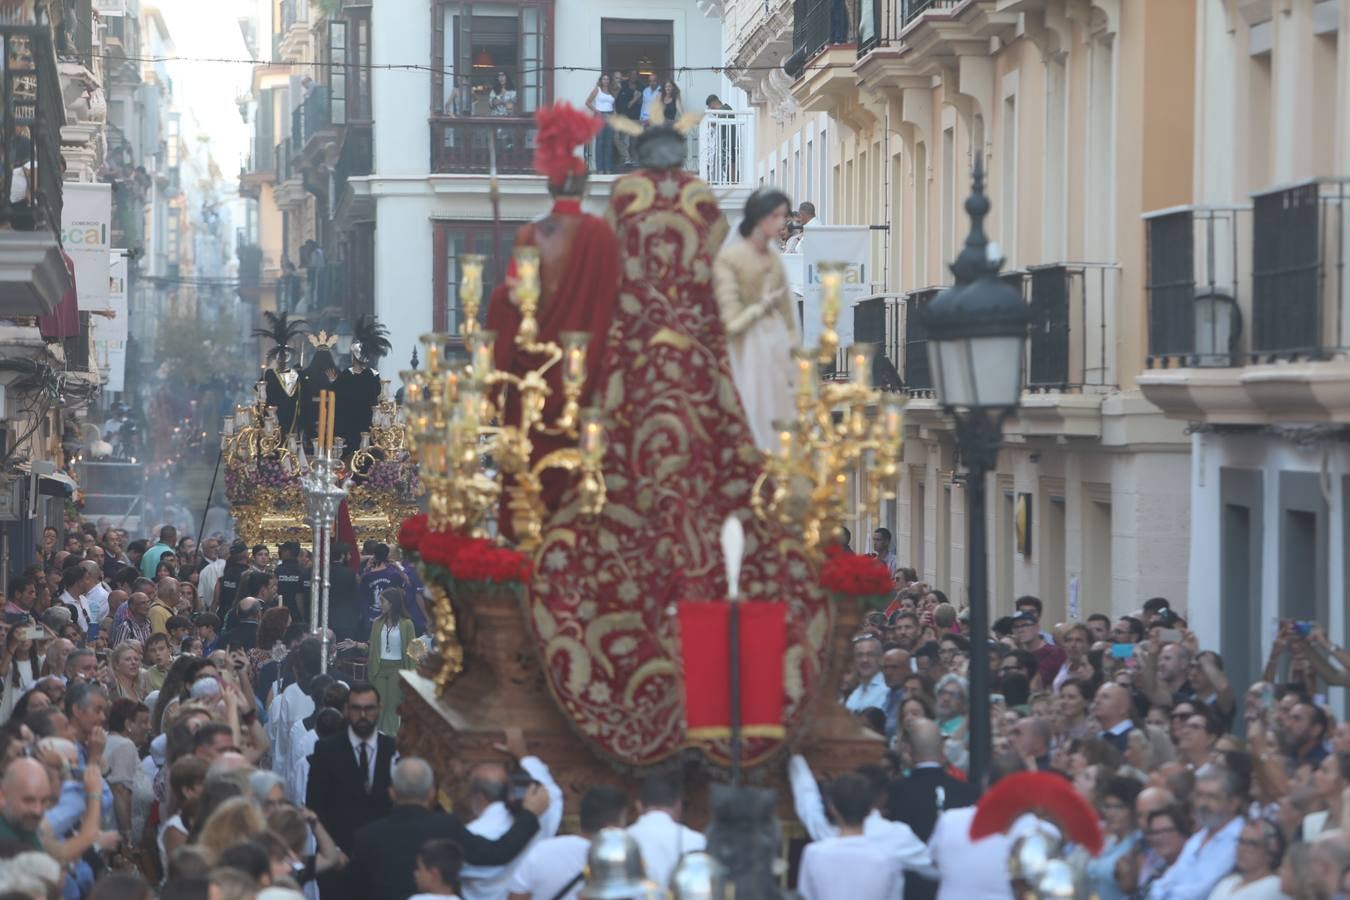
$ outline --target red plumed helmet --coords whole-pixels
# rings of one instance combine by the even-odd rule
[[[584,160],[575,155],[576,148],[587,142],[602,129],[603,120],[566,102],[558,102],[535,111],[537,129],[534,168],[554,185],[561,185],[571,175],[584,175],[586,170]]]
[[[971,840],[977,840],[999,833],[1005,833],[1022,814],[1032,812],[1056,824],[1065,838],[1082,846],[1094,857],[1101,852],[1103,839],[1097,813],[1063,776],[1042,772],[1021,772],[1001,778],[979,801],[970,829]]]

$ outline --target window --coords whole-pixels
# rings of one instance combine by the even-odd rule
[[[433,14],[433,112],[445,115],[486,117],[490,115],[528,117],[552,99],[552,58],[550,34],[553,7],[550,0],[532,0],[517,5],[440,3]]]
[[[328,25],[329,120],[332,125],[342,125],[346,124],[347,100],[347,70],[346,66],[349,62],[347,50],[347,22],[343,20],[331,20]]]
[[[601,23],[601,67],[608,72],[634,72],[647,79],[673,77],[673,22],[668,20],[605,19]],[[686,97],[686,107],[690,103]]]
[[[434,226],[434,240],[433,331],[458,334],[462,320],[459,302],[459,286],[460,258],[466,254],[476,253],[484,256],[482,296],[478,317],[480,322],[485,322],[490,298],[496,283],[497,274],[502,268],[494,258],[493,224],[489,222],[436,222]],[[503,222],[502,227],[503,234],[512,234],[521,222]],[[509,246],[504,241],[503,253],[509,253]]]
[[[368,9],[355,8],[348,11],[347,32],[345,37],[346,53],[345,57],[346,63],[344,91],[346,98],[345,119],[356,122],[370,122],[372,117],[370,54],[371,26]]]
[[[912,284],[915,289],[923,288],[929,286],[927,268],[929,248],[927,168],[928,164],[927,149],[924,142],[916,142],[912,169],[914,206],[913,255],[913,275]]]
[[[1003,140],[1001,185],[999,185],[1001,206],[1001,219],[1000,236],[1004,258],[1010,261],[1016,260],[1017,207],[1018,137],[1017,103],[1015,95],[1004,98],[1003,106],[1002,136]]]

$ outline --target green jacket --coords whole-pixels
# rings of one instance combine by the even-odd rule
[[[392,665],[392,661],[381,659],[381,643],[383,626],[381,620],[377,619],[372,625],[367,656],[367,675],[369,680],[373,681],[385,667]],[[416,662],[409,654],[409,646],[415,638],[415,631],[412,621],[405,616],[401,621],[399,627],[403,654],[397,668],[405,670],[415,668]]]

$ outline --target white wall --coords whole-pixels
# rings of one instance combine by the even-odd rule
[[[673,31],[675,78],[687,111],[702,110],[706,96],[723,90],[722,76],[715,71],[679,72],[680,67],[705,68],[723,64],[721,19],[705,17],[691,0],[684,2],[644,2],[640,0],[558,0],[555,9],[555,65],[583,67],[586,71],[567,71],[561,67],[555,74],[554,100],[566,100],[578,106],[582,105],[595,84],[602,58],[602,19],[671,20]]]
[[[1261,471],[1263,480],[1262,625],[1262,654],[1268,653],[1273,636],[1265,626],[1279,616],[1280,578],[1280,472],[1321,473],[1331,489],[1327,491],[1330,622],[1324,623],[1333,642],[1342,643],[1347,623],[1345,603],[1350,587],[1346,582],[1343,554],[1346,513],[1342,506],[1342,479],[1350,470],[1350,445],[1330,442],[1300,448],[1277,436],[1261,434],[1231,435],[1198,432],[1193,437],[1193,518],[1189,599],[1190,621],[1203,646],[1218,647],[1220,638],[1220,617],[1225,609],[1220,591],[1221,551],[1221,516],[1220,471],[1226,467]]]

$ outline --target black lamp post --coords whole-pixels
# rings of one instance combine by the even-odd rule
[[[997,276],[1003,261],[984,233],[983,222],[991,206],[984,192],[983,167],[978,157],[972,175],[972,192],[964,204],[972,225],[962,251],[951,267],[956,283],[936,297],[926,310],[930,366],[936,398],[954,421],[960,460],[968,470],[969,592],[972,644],[969,687],[970,781],[982,785],[991,755],[990,676],[987,642],[990,628],[987,589],[985,475],[996,466],[1004,422],[1018,405],[1024,374],[1024,349],[1029,311],[1020,294]]]

